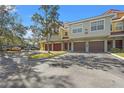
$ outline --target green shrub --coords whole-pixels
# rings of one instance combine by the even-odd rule
[[[117,48],[112,48],[111,51],[113,53],[117,53],[121,52],[121,49]]]

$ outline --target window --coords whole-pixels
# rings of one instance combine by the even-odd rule
[[[71,31],[73,31],[73,33],[78,33],[82,32],[82,28],[75,28]]]
[[[123,30],[123,26],[124,26],[123,22],[119,22],[117,23],[116,24],[116,30]]]
[[[99,30],[103,30],[104,28],[104,20],[99,20],[101,21],[91,22],[91,31]]]

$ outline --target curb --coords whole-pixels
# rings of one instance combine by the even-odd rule
[[[124,57],[122,57],[113,53],[110,54],[123,60],[124,60]]]

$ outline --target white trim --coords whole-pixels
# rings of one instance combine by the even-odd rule
[[[112,48],[116,48],[115,40],[113,38],[112,43]]]
[[[97,40],[89,40],[90,42],[94,41],[92,42],[97,41],[103,41],[107,39],[99,40],[95,39]]]
[[[120,19],[114,20],[112,21],[115,22],[124,20],[124,16],[123,15]]]
[[[108,40],[106,39],[99,39],[91,40],[93,39],[90,39],[86,40],[75,40],[77,41],[73,40],[73,42],[87,42],[88,40],[88,42],[101,41]]]
[[[103,18],[108,17],[113,17],[115,15],[113,14],[108,14],[106,15],[99,16],[88,18],[86,18],[82,20],[76,21],[66,23],[64,24],[70,25],[68,24],[73,24],[82,23],[82,22],[94,20]]]
[[[72,42],[85,42],[87,41],[80,41],[82,40],[78,41],[79,40],[75,41]]]
[[[124,60],[124,57],[122,57],[113,53],[110,54],[123,60]]]
[[[71,42],[71,50],[73,53],[74,49],[74,42]]]

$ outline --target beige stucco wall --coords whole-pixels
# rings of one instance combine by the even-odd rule
[[[57,35],[52,35],[52,38],[51,36],[50,41],[60,41],[61,39],[61,35],[59,34],[55,34]]]
[[[69,33],[70,39],[76,38],[87,37],[93,37],[102,36],[106,36],[110,35],[111,29],[111,18],[109,17],[105,17],[107,18],[96,19],[99,20],[104,20],[105,22],[104,30],[98,31],[91,31],[91,22],[93,21],[97,21],[95,20],[91,20],[79,23],[75,24],[73,24],[69,25],[69,31],[70,29]],[[73,34],[72,29],[76,27],[80,27],[84,30],[83,31],[78,33],[74,33]],[[84,33],[87,31],[84,29],[87,29],[88,34]]]
[[[87,20],[87,19],[83,21],[79,21],[72,23],[68,23],[64,24],[64,28],[60,28],[59,33],[60,34],[54,35],[52,36],[50,41],[63,41],[63,39],[62,39],[64,35],[64,32],[67,31],[68,31],[68,35],[70,40],[72,39],[83,38],[87,38],[98,37],[102,37],[109,36],[111,31],[111,29],[112,17],[110,16],[103,16],[105,17],[101,16],[103,17],[97,17],[92,19],[92,18]],[[99,21],[97,20],[104,20],[104,30],[98,31],[91,31],[91,22],[95,21]],[[79,28],[80,26],[83,30],[82,32],[74,33],[72,31],[73,28]],[[89,33],[86,33],[87,32]]]

